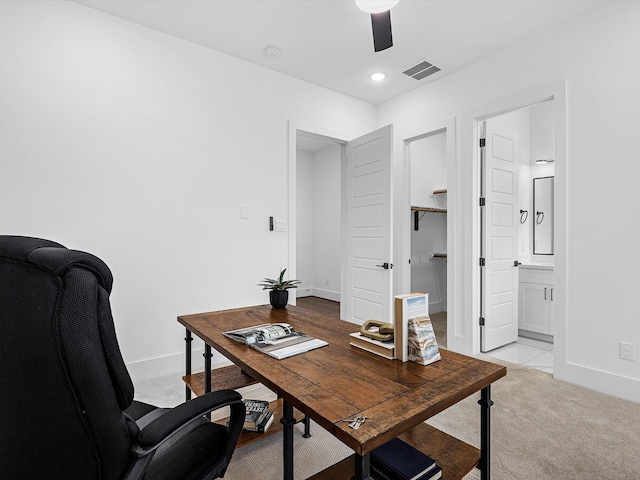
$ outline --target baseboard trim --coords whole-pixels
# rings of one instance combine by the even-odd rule
[[[443,302],[439,301],[435,301],[437,302],[430,303],[429,306],[429,312],[435,312],[437,313],[445,310],[444,305],[443,307]]]
[[[628,400],[640,403],[640,380],[587,367],[575,364],[567,363],[559,366],[557,361],[554,370],[554,378],[565,381],[587,388]]]
[[[312,295],[320,298],[337,302],[340,302],[340,293],[332,291],[315,288],[312,288]]]
[[[128,363],[126,365],[133,382],[135,383],[172,374],[183,376],[185,372],[185,352]],[[204,371],[204,348],[192,349],[192,372]],[[230,364],[229,361],[223,356],[214,350],[212,350],[212,367]]]

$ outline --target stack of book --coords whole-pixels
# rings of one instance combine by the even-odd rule
[[[261,400],[243,399],[243,402],[245,406],[245,415],[244,430],[263,433],[267,430],[273,421],[274,417],[273,411],[269,410],[269,402]]]
[[[384,342],[366,337],[359,332],[350,333],[350,343],[351,345],[381,356],[388,359],[395,359],[395,352],[394,341],[392,340]]]
[[[396,438],[373,450],[370,457],[371,463],[371,470],[382,479],[389,480],[433,480],[440,479],[442,475],[442,471],[435,461],[426,455],[400,439]]]

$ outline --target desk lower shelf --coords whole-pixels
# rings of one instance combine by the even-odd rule
[[[281,421],[283,414],[283,399],[277,399],[276,401],[270,402],[270,408],[274,413],[274,419],[271,425],[267,431],[263,433],[247,431],[242,432],[237,443],[236,448],[240,448],[253,442],[277,433],[282,432],[283,428],[283,425]],[[305,416],[294,407],[294,418],[300,420]],[[227,418],[223,419],[217,420],[215,422],[223,425],[226,424]]]
[[[258,382],[235,365],[228,366],[212,369],[211,374],[211,390],[214,391],[224,389],[230,389],[235,390],[250,385],[258,383]],[[196,397],[204,394],[204,372],[200,372],[194,374],[182,376],[183,380]]]
[[[224,389],[230,389],[235,390],[258,382],[235,365],[213,369],[211,373],[211,390],[214,391]],[[243,431],[237,443],[238,448],[270,435],[283,431],[283,425],[280,421],[283,413],[283,403],[282,399],[278,399],[270,403],[270,408],[274,413],[274,419],[269,429],[263,433],[247,431]],[[195,396],[200,396],[204,394],[204,371],[190,375],[183,376],[183,380]],[[304,415],[296,409],[294,409],[294,417],[298,419],[302,419]],[[216,423],[226,424],[227,418],[216,420]]]
[[[460,480],[479,464],[480,456],[480,450],[441,431],[429,425],[422,423],[398,437],[434,459],[443,471],[442,480]],[[349,478],[353,475],[355,462],[353,455],[309,478],[309,480],[329,480],[339,478]],[[372,474],[374,480],[379,480],[376,474]]]

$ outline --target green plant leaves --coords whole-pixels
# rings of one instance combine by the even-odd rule
[[[257,285],[263,287],[263,290],[284,290],[292,288],[297,288],[297,284],[302,282],[298,280],[284,280],[284,275],[286,271],[286,268],[281,271],[278,279],[265,278]]]

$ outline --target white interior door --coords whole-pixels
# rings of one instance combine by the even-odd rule
[[[348,142],[344,180],[345,203],[345,219],[344,228],[346,254],[344,276],[341,289],[341,298],[344,306],[343,319],[357,323],[361,323],[369,319],[392,321],[392,242],[391,173],[392,125],[380,129]]]
[[[516,156],[518,152],[518,135],[514,132],[494,130],[489,120],[486,124],[486,142],[484,158],[483,193],[485,197],[483,236],[482,243],[483,249],[482,256],[485,260],[485,266],[481,267],[482,275],[482,315],[485,324],[481,328],[481,351],[486,352],[517,340],[518,336],[518,276],[517,259],[517,177]]]

